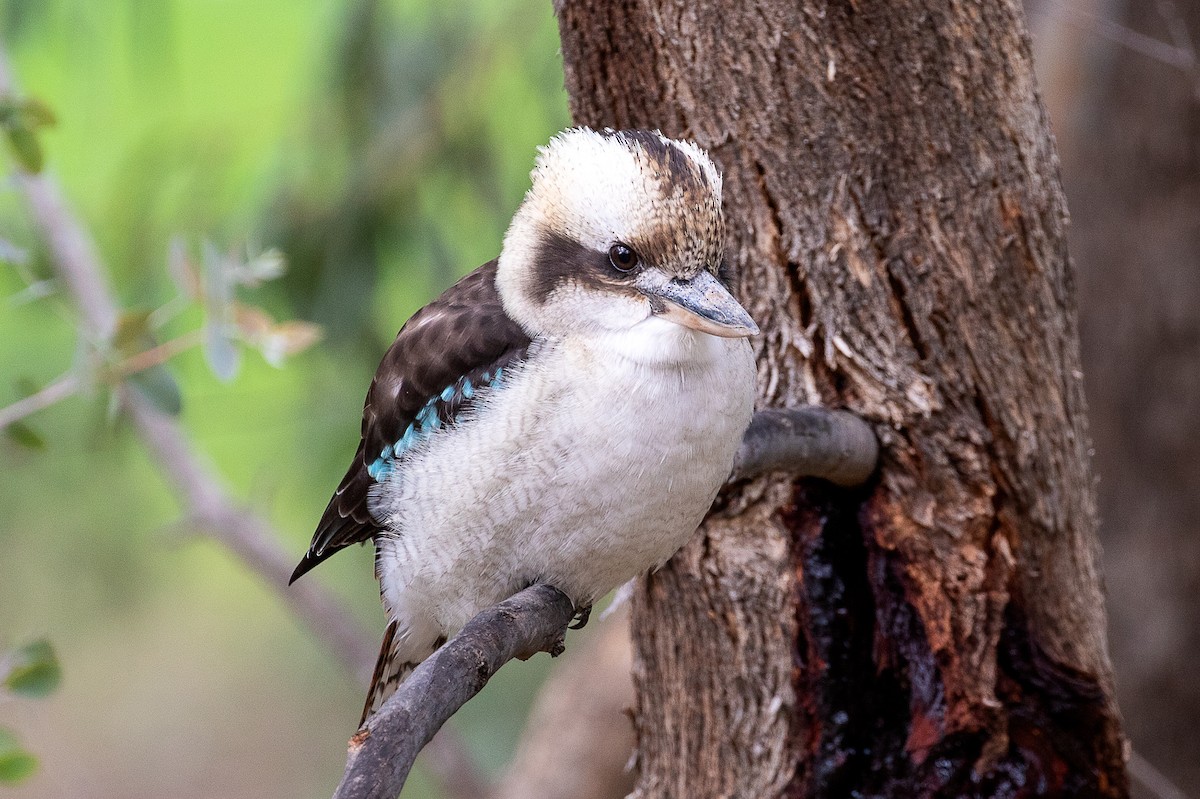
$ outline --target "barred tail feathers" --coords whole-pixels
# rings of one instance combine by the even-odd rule
[[[366,698],[360,722],[360,728],[396,691],[418,665],[427,658],[445,641],[444,637],[439,637],[432,641],[416,641],[414,636],[400,633],[398,621],[392,620],[387,626]]]

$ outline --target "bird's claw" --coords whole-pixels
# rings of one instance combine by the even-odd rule
[[[583,628],[587,624],[591,614],[592,608],[590,604],[577,610],[572,623],[568,625],[568,629],[576,630]]]

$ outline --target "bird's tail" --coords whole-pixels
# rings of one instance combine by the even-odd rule
[[[412,637],[399,633],[399,623],[393,619],[387,626],[366,698],[360,723],[360,729],[367,721],[399,687],[415,668],[444,642],[444,637],[428,644],[415,642]]]

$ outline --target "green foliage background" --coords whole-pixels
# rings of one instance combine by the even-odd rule
[[[95,236],[124,306],[153,309],[174,293],[165,267],[170,238],[283,249],[290,273],[254,296],[278,317],[316,320],[326,329],[325,341],[277,370],[252,353],[230,385],[215,379],[197,350],[171,363],[184,397],[182,420],[198,447],[242,497],[287,533],[285,545],[299,556],[356,443],[362,396],[380,356],[403,319],[460,275],[493,256],[526,185],[535,147],[568,123],[554,21],[546,1],[425,3],[396,0],[1,0],[0,31],[22,91],[53,107],[59,124],[42,135],[48,165]],[[171,492],[125,426],[106,422],[106,398],[99,392],[68,400],[29,419],[48,445],[37,452],[0,438],[0,645],[46,634],[59,650],[65,680],[50,701],[6,703],[0,716],[42,760],[41,769],[13,797],[328,796],[340,773],[363,691],[264,585],[215,544],[189,534]],[[72,366],[78,344],[68,302],[53,297],[19,305],[0,299],[0,407],[20,397],[23,384],[45,385]],[[496,768],[510,757],[525,706],[547,664],[543,658],[505,669],[459,721],[485,766]],[[308,579],[324,580],[354,608],[367,628],[383,630],[367,549],[357,549],[333,559]],[[34,272],[50,274],[17,196],[9,184],[0,185],[0,239],[30,250]],[[12,297],[25,286],[15,270],[0,264],[0,298]],[[419,772],[405,795],[433,796]],[[200,324],[195,312],[172,324],[175,335]]]

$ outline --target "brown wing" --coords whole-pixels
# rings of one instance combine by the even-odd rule
[[[496,266],[494,259],[466,276],[406,321],[382,360],[366,396],[363,414],[361,440],[353,461],[324,512],[308,550],[291,577],[292,582],[342,548],[371,539],[382,529],[367,505],[370,488],[403,464],[405,452],[423,433],[452,422],[496,379],[497,372],[524,358],[531,341],[520,326],[505,313],[495,282]]]

